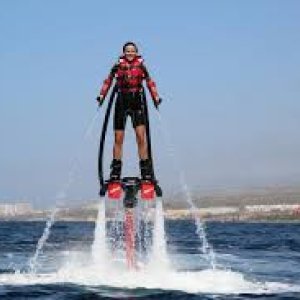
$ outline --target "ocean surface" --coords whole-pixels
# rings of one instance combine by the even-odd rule
[[[39,256],[35,272],[29,271],[29,263],[35,252],[37,243],[45,228],[45,222],[0,222],[0,299],[163,299],[300,299],[300,224],[288,223],[222,223],[214,222],[205,224],[207,238],[214,251],[216,262],[216,268],[212,270],[202,252],[202,246],[193,221],[173,220],[165,223],[167,247],[170,268],[166,273],[159,264],[155,265],[149,271],[126,271],[125,267],[114,270],[112,268],[104,269],[100,262],[98,265],[91,261],[91,249],[94,238],[95,223],[91,222],[56,222],[51,229],[50,235]]]

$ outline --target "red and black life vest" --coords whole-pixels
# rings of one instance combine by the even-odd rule
[[[155,82],[151,79],[147,70],[143,62],[143,58],[140,56],[135,57],[132,61],[129,61],[123,56],[119,58],[118,63],[114,65],[107,79],[105,79],[102,87],[100,93],[102,95],[105,97],[108,91],[111,86],[113,79],[116,78],[116,83],[120,92],[124,93],[135,92],[139,92],[142,88],[142,83],[145,79],[148,88],[153,99],[159,96],[158,95],[156,88]]]

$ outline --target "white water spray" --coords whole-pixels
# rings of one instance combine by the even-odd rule
[[[52,224],[54,223],[55,216],[58,210],[58,209],[56,206],[52,211],[50,216],[46,223],[46,225],[43,233],[37,244],[37,246],[34,255],[30,258],[29,263],[29,272],[35,274],[37,270],[37,261],[42,251],[44,245],[50,234]]]
[[[170,266],[169,259],[167,254],[166,243],[165,231],[164,222],[164,218],[162,200],[159,196],[156,200],[155,218],[154,223],[153,242],[152,251],[152,255],[150,263],[150,268],[159,268],[159,270],[164,271],[165,271],[169,270]]]
[[[100,202],[98,210],[98,214],[94,235],[94,241],[92,245],[92,254],[93,262],[99,266],[100,266],[100,268],[105,266],[105,263],[107,259],[106,237],[106,226],[105,205],[105,199],[101,199]]]
[[[180,178],[180,183],[183,191],[186,197],[185,198],[190,207],[191,214],[194,218],[196,228],[196,232],[202,244],[201,250],[209,264],[212,269],[216,269],[216,260],[213,248],[209,243],[206,234],[204,225],[201,220],[197,213],[197,208],[193,202],[191,194],[188,186],[186,182],[184,174],[182,170],[178,165],[178,160],[175,154],[175,148],[172,143],[170,135],[168,131],[164,130],[165,126],[160,126],[165,140],[169,156],[171,157],[174,165],[179,170]],[[158,111],[159,120],[162,125],[162,121],[163,122],[161,114]]]
[[[201,249],[212,269],[216,269],[216,261],[215,254],[212,247],[209,243],[206,235],[205,228],[205,227],[197,213],[197,209],[192,200],[192,197],[184,176],[183,172],[181,172],[180,175],[180,181],[187,201],[190,206],[190,211],[195,220],[196,232],[198,236],[202,242],[202,246]]]
[[[76,169],[78,165],[79,149],[77,149],[76,154],[73,159],[71,165],[70,169],[68,173],[67,179],[60,191],[55,198],[56,200],[55,205],[51,212],[42,235],[38,241],[36,249],[34,254],[29,260],[28,264],[30,273],[36,273],[38,263],[38,259],[42,251],[44,246],[50,235],[52,226],[55,222],[56,216],[59,210],[59,206],[63,204],[64,200],[66,199],[66,195],[70,188],[74,180],[75,172],[76,174]],[[83,138],[84,141],[91,136],[92,131],[95,125],[98,115],[98,110],[90,121],[84,133]]]
[[[150,203],[146,201],[139,201],[140,207],[140,211],[138,212],[140,220],[140,223],[144,225],[142,227],[141,225],[142,232],[140,232],[141,245],[143,246],[141,254],[141,258],[145,261],[149,260],[149,255],[151,254],[150,250],[152,246],[153,240],[153,232],[154,228],[153,223],[154,225],[155,220],[153,220],[153,209],[154,211],[153,203]]]
[[[124,249],[124,242],[123,238],[124,234],[124,228],[123,224],[124,220],[124,211],[123,202],[121,201],[116,200],[118,201],[113,200],[115,201],[109,201],[110,204],[114,204],[110,207],[112,219],[110,223],[109,230],[110,231],[107,231],[106,241],[108,242],[109,240],[109,246],[111,257],[113,257],[117,259],[121,259],[121,254]]]

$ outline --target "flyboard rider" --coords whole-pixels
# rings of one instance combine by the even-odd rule
[[[113,151],[113,159],[111,164],[110,181],[118,181],[121,179],[122,163],[122,152],[127,115],[131,117],[132,125],[135,131],[140,161],[141,179],[151,181],[153,178],[151,162],[148,156],[146,137],[145,118],[145,114],[144,107],[142,103],[143,80],[145,80],[156,109],[162,101],[158,94],[155,83],[151,78],[145,65],[143,59],[138,53],[138,49],[135,43],[131,42],[126,42],[123,47],[123,54],[112,68],[108,77],[105,79],[100,91],[100,96],[96,97],[99,105],[102,105],[115,77],[116,78],[117,92],[117,97],[115,105],[114,118],[114,131],[115,137]]]

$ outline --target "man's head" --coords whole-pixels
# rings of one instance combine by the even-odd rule
[[[128,61],[132,61],[136,57],[138,53],[138,49],[135,43],[133,42],[128,42],[123,45],[123,53],[125,57]]]

